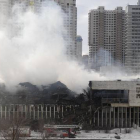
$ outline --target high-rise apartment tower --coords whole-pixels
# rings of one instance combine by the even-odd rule
[[[64,37],[66,44],[66,53],[68,57],[68,58],[73,59],[77,59],[77,47],[76,43],[77,31],[77,13],[76,0],[0,0],[0,11],[3,11],[1,12],[0,13],[3,15],[7,15],[10,13],[11,15],[11,8],[15,3],[18,4],[19,8],[18,8],[20,13],[22,9],[24,12],[26,8],[29,8],[35,12],[39,12],[40,8],[43,4],[43,2],[55,1],[61,8],[64,13],[63,16],[64,14],[63,20],[64,18],[64,27],[66,32],[64,36]],[[15,35],[13,32],[16,32],[16,36],[20,34],[20,24],[16,23],[14,27],[12,27],[12,35],[14,34]],[[0,25],[3,23],[4,26],[6,24],[4,23],[8,21],[3,22],[1,22],[2,16],[0,16]]]
[[[140,73],[140,0],[138,1],[138,5],[128,5],[126,9],[126,42],[125,59],[125,63],[126,69],[128,72],[129,73],[135,74]]]
[[[0,0],[0,28],[2,28],[6,26],[7,24],[7,20],[8,22],[10,12],[11,2],[10,0]]]
[[[76,0],[53,0],[56,2],[60,5],[65,14],[64,20],[65,26],[64,24],[67,33],[66,34],[65,36],[66,46],[67,47],[66,50],[67,48],[66,52],[69,57],[69,58],[73,59],[77,59],[77,47],[76,43],[77,31],[77,13]]]
[[[121,8],[123,7],[118,7],[114,10],[105,10],[105,8],[103,7],[99,7],[98,9],[92,10],[89,13],[89,67],[93,69],[100,70],[100,67],[105,66],[123,65],[124,63],[124,45],[125,45],[124,41],[125,33],[124,35],[125,28],[124,23],[125,15],[125,11]]]

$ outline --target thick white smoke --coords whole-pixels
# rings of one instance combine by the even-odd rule
[[[100,80],[105,79],[98,74],[94,72],[90,73],[86,71],[75,62],[67,60],[65,53],[66,45],[65,47],[65,42],[63,38],[65,31],[63,19],[63,13],[60,7],[54,3],[48,4],[41,8],[41,12],[39,14],[35,14],[31,9],[23,13],[22,13],[16,9],[19,9],[18,5],[14,7],[13,13],[17,15],[9,21],[10,26],[14,32],[15,36],[13,38],[13,33],[11,34],[11,28],[6,26],[5,30],[0,30],[0,78],[1,82],[5,83],[9,90],[10,89],[17,85],[21,82],[30,82],[37,85],[46,85],[58,81],[60,81],[67,85],[71,90],[78,91],[82,89],[87,87],[90,80]],[[16,30],[17,26],[19,28]]]

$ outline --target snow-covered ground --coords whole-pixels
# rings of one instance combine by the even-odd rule
[[[127,129],[128,130],[130,130],[130,133],[127,133],[126,134],[126,129],[122,129],[121,128],[121,132],[120,134],[120,129],[116,129],[108,131],[108,133],[107,133],[104,131],[85,131],[83,130],[79,132],[76,134],[76,138],[74,139],[88,139],[86,140],[91,139],[103,139],[112,140],[116,140],[115,137],[116,135],[117,137],[117,135],[121,137],[121,140],[140,140],[140,128],[136,129]],[[41,133],[32,131],[31,133],[31,137],[27,138],[24,139],[36,139],[41,140],[42,138]],[[4,138],[0,137],[0,140],[4,140]],[[65,138],[63,139],[67,139],[69,138]],[[52,137],[51,139],[53,139]]]
[[[120,129],[116,129],[108,131],[108,133],[107,133],[104,131],[85,131],[83,130],[76,134],[76,139],[80,139],[78,138],[85,139],[83,138],[90,139],[90,138],[97,139],[110,139],[115,140],[115,136],[117,136],[117,135],[121,137],[121,140],[140,140],[140,128],[137,129],[127,129],[128,130],[130,131],[130,133],[126,133],[126,129],[123,129],[121,129],[121,133],[120,134]],[[32,131],[31,136],[30,138],[34,138],[39,139],[41,138],[41,134],[38,132],[36,132]]]
[[[140,129],[132,129],[131,128],[130,133],[126,133],[125,129],[122,129],[120,134],[120,129],[115,129],[113,130],[112,130],[107,133],[104,132],[106,131],[88,131],[90,132],[81,131],[80,134],[77,134],[77,138],[88,138],[103,139],[110,139],[114,140],[116,138],[114,137],[118,135],[120,136],[122,140],[140,140]]]

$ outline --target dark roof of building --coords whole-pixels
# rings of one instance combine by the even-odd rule
[[[83,41],[82,37],[78,35],[76,39],[77,42],[82,42]]]

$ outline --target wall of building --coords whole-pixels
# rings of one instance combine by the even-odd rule
[[[60,5],[65,14],[64,19],[64,23],[65,23],[64,27],[65,27],[67,33],[65,35],[66,46],[67,48],[66,53],[69,57],[69,58],[73,59],[77,59],[77,48],[76,44],[77,30],[77,13],[76,0],[53,0],[56,2]]]
[[[134,73],[132,74],[140,73],[140,46],[139,48],[140,44],[140,5],[128,5],[126,9],[126,42],[125,59],[125,65],[126,69],[128,72],[129,73]]]
[[[106,90],[104,89],[111,90],[128,90],[129,92],[129,103],[128,103],[130,107],[139,107],[140,105],[140,82],[138,81],[95,81],[91,82],[91,88],[95,90]]]
[[[9,0],[0,0],[0,28],[2,28],[6,27],[7,23],[9,18],[10,12],[11,1]]]
[[[87,69],[89,68],[88,65],[89,56],[87,55],[83,55],[82,58],[82,62],[86,70]]]
[[[30,104],[26,105],[28,104],[3,104],[5,105],[0,104],[0,119],[11,119],[19,117],[28,118],[28,119],[37,120],[43,119],[45,120],[50,119],[63,118],[64,114],[65,116],[64,111],[65,113],[72,112],[70,113],[74,112],[75,106],[73,105],[63,105],[47,104],[35,104],[37,105]]]
[[[98,9],[92,10],[89,13],[89,63],[90,67],[95,69],[99,70],[101,66],[124,65],[124,31],[125,30],[124,23],[125,13],[122,7],[118,7],[114,10],[105,10],[105,8],[103,7],[99,7]]]
[[[136,127],[136,128],[140,126],[140,107],[111,107],[109,108],[110,107],[99,110],[95,115],[95,118],[93,119],[93,123],[95,126],[95,128],[102,129],[100,128],[104,129],[107,128],[105,129],[118,128],[127,128]]]
[[[114,65],[125,66],[127,72],[131,74],[136,74],[140,73],[140,47],[139,49],[140,43],[140,25],[139,27],[140,21],[140,1],[138,0],[138,5],[129,5],[127,6],[125,11],[121,8],[123,7],[118,7],[114,10],[107,10],[106,11],[104,7],[100,7],[97,9],[91,10],[89,13],[89,63],[90,67],[94,69],[99,70],[101,66],[110,66]]]
[[[76,41],[77,48],[76,46],[77,50],[76,55],[77,55],[77,59],[80,63],[82,60],[82,42],[83,40],[81,36],[77,36]]]
[[[114,90],[117,91],[121,90],[125,91],[129,91],[126,93],[129,94],[127,98],[128,98],[128,101],[126,103],[121,102],[123,98],[123,94],[121,99],[116,102],[115,102],[112,100],[111,99],[112,102],[107,101],[107,104],[111,104],[109,105],[103,104],[103,106],[98,108],[93,117],[93,122],[92,122],[95,126],[95,128],[102,128],[106,129],[119,128],[124,128],[139,127],[140,125],[140,81],[122,81],[118,80],[120,81],[92,81],[90,84],[90,86],[92,90],[92,92],[97,91],[99,93],[103,91],[109,91],[110,95],[112,95],[112,97],[116,97],[112,94],[116,94],[117,93],[112,91]],[[124,93],[120,92],[119,92],[120,95]],[[118,99],[118,94],[117,97],[116,99]]]
[[[77,59],[77,47],[76,43],[77,31],[77,13],[76,0],[54,0],[62,9],[64,13],[63,15],[64,23],[64,27],[66,32],[64,36],[65,41],[66,45],[66,53],[68,57],[68,58],[73,59]],[[4,23],[7,23],[7,19],[12,18],[16,18],[14,12],[12,16],[12,7],[15,3],[18,4],[19,8],[18,9],[20,10],[16,11],[20,14],[23,10],[24,12],[28,9],[30,9],[34,12],[39,12],[41,7],[45,1],[44,0],[40,1],[42,0],[0,0],[0,13],[3,15],[5,14],[4,18],[3,16],[0,16],[0,23],[1,27],[7,24]],[[11,36],[16,36],[20,35],[21,32],[20,31],[22,27],[22,25],[15,20],[12,21],[16,22],[12,25],[11,32]]]

